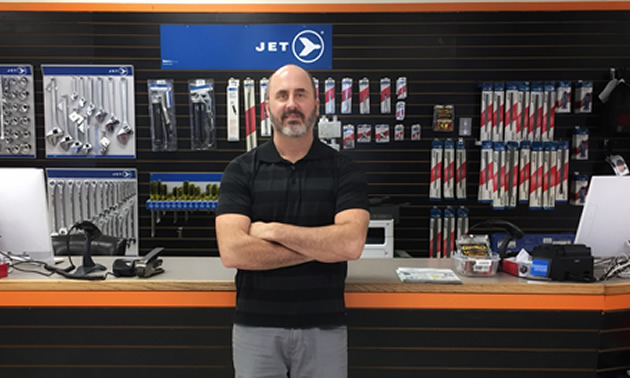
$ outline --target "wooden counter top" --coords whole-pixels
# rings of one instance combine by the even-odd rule
[[[492,277],[462,277],[463,284],[401,283],[395,272],[396,267],[414,267],[453,268],[452,261],[432,259],[367,259],[350,262],[346,285],[346,298],[349,307],[382,307],[415,308],[419,306],[458,308],[496,308],[605,309],[630,308],[630,281],[616,280],[604,283],[575,283],[532,281],[500,273]],[[85,281],[64,279],[57,275],[46,277],[37,274],[13,271],[8,278],[0,279],[0,305],[45,305],[62,301],[60,305],[115,305],[160,306],[167,305],[234,306],[234,269],[224,268],[218,257],[164,257],[165,273],[146,279],[109,277],[104,281]],[[114,257],[99,257],[94,260],[110,268]],[[81,260],[75,257],[75,265]]]

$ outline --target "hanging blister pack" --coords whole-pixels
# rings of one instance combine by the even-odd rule
[[[188,81],[190,111],[191,127],[191,150],[211,150],[216,149],[216,114],[214,84],[214,79],[192,79]]]
[[[449,206],[444,210],[443,231],[443,241],[442,256],[449,259],[454,251],[455,245],[455,212],[453,208]]]
[[[543,82],[533,82],[531,88],[530,116],[530,127],[533,131],[533,138],[527,140],[536,141],[541,141],[541,136],[543,119],[543,114],[544,110],[543,105]]]
[[[240,121],[239,98],[239,94],[240,80],[235,78],[230,78],[228,81],[226,93],[227,128],[227,142],[238,142],[240,139]]]
[[[468,234],[469,224],[469,209],[463,206],[461,206],[457,209],[456,216],[457,216],[456,221],[456,241],[463,235]]]
[[[364,78],[359,81],[359,106],[360,114],[370,114],[370,99],[369,78]]]
[[[526,81],[518,83],[519,95],[519,99],[522,107],[520,119],[521,127],[520,126],[521,131],[520,140],[527,140],[531,141],[531,138],[533,138],[533,130],[530,125],[530,106],[531,100],[530,83]]]
[[[343,145],[344,149],[354,149],[355,147],[355,129],[354,125],[350,124],[348,124],[343,126]]]
[[[313,77],[313,83],[315,91],[315,95],[316,99],[319,99],[320,92],[319,87],[319,79],[315,77]]]
[[[438,132],[452,132],[454,128],[454,121],[455,117],[454,110],[454,105],[434,105],[433,120],[433,131]]]
[[[410,139],[413,141],[420,141],[421,139],[421,125],[419,124],[413,124],[411,127],[411,135]]]
[[[574,206],[584,206],[587,192],[588,191],[589,177],[576,171],[573,175],[573,180],[570,204]]]
[[[325,80],[325,114],[335,114],[335,81],[332,77]]]
[[[397,124],[395,125],[394,134],[394,140],[397,141],[404,141],[405,127],[403,124]]]
[[[478,203],[491,203],[492,199],[493,167],[493,143],[490,139],[482,142],[480,165],[479,183],[478,192]]]
[[[456,190],[456,195],[457,199],[461,200],[465,200],[467,197],[467,152],[465,142],[462,138],[459,138],[456,144],[456,178],[455,182]]]
[[[581,128],[578,126],[576,126],[573,133],[572,142],[572,149],[571,158],[574,160],[588,160],[589,152],[589,130]]]
[[[480,141],[492,140],[493,109],[493,85],[490,81],[482,83],[481,104],[480,127]]]
[[[269,80],[263,77],[260,81],[260,120],[261,136],[268,137],[272,135],[270,118],[266,108],[266,100],[268,88],[268,84]],[[314,82],[317,79],[313,78]]]
[[[372,128],[370,124],[359,124],[357,130],[357,143],[370,143],[371,141],[371,132]]]
[[[575,92],[575,96],[574,113],[591,113],[592,111],[593,81],[578,81],[576,84]]]
[[[556,109],[556,113],[571,113],[571,82],[567,81],[559,81],[556,92],[557,100]]]
[[[341,85],[341,114],[352,114],[352,90],[353,82],[352,78],[342,78]]]
[[[557,177],[556,182],[557,186],[556,195],[556,203],[568,203],[568,191],[569,187],[568,182],[569,158],[569,142],[565,140],[557,142]]]
[[[175,109],[174,98],[173,94],[174,88],[172,79],[160,79],[158,80],[148,80],[149,111],[152,143],[152,151],[156,152],[163,151],[177,151],[177,139]]]
[[[444,142],[444,148],[443,155],[444,153],[443,164],[443,198],[449,200],[454,199],[455,195],[454,193],[455,169],[455,146],[454,141],[450,139],[446,139]]]
[[[529,203],[530,172],[531,156],[531,142],[525,140],[520,143],[520,161],[519,184],[519,203],[524,204]]]
[[[255,101],[255,85],[254,80],[250,78],[243,79],[244,100],[245,120],[246,151],[249,151],[258,146],[257,145],[256,114],[255,110],[256,106]]]
[[[507,195],[505,204],[506,208],[511,209],[516,208],[518,197],[519,159],[518,142],[512,141],[507,142],[506,160],[506,185],[507,189],[506,191]]]
[[[505,208],[506,196],[506,150],[505,152],[506,147],[504,142],[493,142],[493,167],[492,206],[494,210],[502,210]]]
[[[380,79],[380,110],[381,114],[387,114],[391,113],[391,81],[389,77],[385,77]]]
[[[407,85],[407,78],[405,77],[398,77],[396,81],[396,90],[397,100],[402,100],[406,99],[408,94]]]
[[[543,209],[548,210],[553,210],[555,207],[556,179],[557,155],[557,151],[555,142],[543,142],[543,188],[542,192],[543,196]]]
[[[542,137],[542,141],[554,141],[555,124],[556,100],[556,93],[555,82],[546,82],[544,85],[544,98],[546,103],[546,107],[547,111],[544,124],[546,124],[546,130],[543,130]]]
[[[519,116],[518,107],[518,88],[516,82],[509,82],[506,84],[505,101],[505,113],[504,122],[505,126],[504,131],[504,141],[515,141],[519,140],[517,135],[520,135],[520,130],[516,130],[517,120]]]
[[[543,146],[542,142],[537,141],[532,143],[531,150],[531,160],[530,183],[529,206],[531,210],[537,210],[541,209],[543,200],[542,196],[543,184]]]
[[[442,212],[438,207],[433,207],[430,212],[429,239],[429,258],[438,258],[442,257],[442,245],[441,241],[442,237]]]
[[[432,141],[431,160],[431,164],[429,194],[429,199],[435,201],[441,200],[441,192],[442,190],[441,185],[442,181],[443,159],[443,141],[436,139]]]
[[[376,126],[375,124],[375,129],[376,143],[389,143],[390,141],[390,129],[389,125],[385,124],[377,124]]]
[[[396,104],[396,120],[399,121],[403,121],[405,118],[406,109],[406,105],[404,101],[398,101]]]
[[[504,135],[504,118],[505,110],[504,112],[505,102],[505,84],[502,82],[495,82],[493,88],[493,112],[492,135],[492,141],[496,142],[503,141]]]

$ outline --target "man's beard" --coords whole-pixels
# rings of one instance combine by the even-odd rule
[[[313,129],[316,121],[316,109],[314,109],[307,119],[304,114],[297,110],[293,110],[284,112],[279,119],[270,112],[270,117],[271,123],[275,131],[280,133],[288,137],[293,137],[297,138],[305,135]],[[282,126],[282,119],[292,114],[297,114],[302,120],[301,124],[290,120],[286,126]]]

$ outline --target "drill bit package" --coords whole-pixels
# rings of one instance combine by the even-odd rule
[[[193,79],[188,81],[190,108],[191,130],[191,150],[211,150],[216,149],[216,115],[215,110],[214,79]]]
[[[160,79],[158,80],[148,80],[149,109],[152,144],[152,151],[156,152],[165,151],[177,151],[177,146],[176,119],[175,114],[175,108],[173,92],[173,79]]]

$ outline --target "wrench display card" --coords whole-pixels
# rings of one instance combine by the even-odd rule
[[[35,124],[33,70],[31,65],[0,65],[0,158],[35,158],[36,145]]]
[[[50,168],[46,170],[49,202],[49,211],[53,234],[63,235],[67,233],[74,224],[84,221],[89,221],[95,224],[104,235],[126,239],[126,256],[137,256],[139,249],[139,229],[137,177],[137,169],[62,169]]]
[[[44,96],[44,112],[47,158],[136,158],[135,122],[135,86],[133,66],[121,65],[42,65]]]

